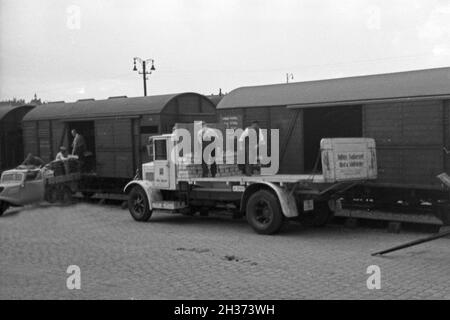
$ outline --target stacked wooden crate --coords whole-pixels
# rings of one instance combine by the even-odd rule
[[[223,177],[232,176],[236,176],[241,174],[241,172],[239,169],[237,164],[220,164],[218,165],[217,166],[217,170],[216,177]]]
[[[197,178],[202,176],[202,165],[194,162],[193,155],[189,154],[184,156],[177,159],[176,166],[176,173],[178,178],[180,179],[184,179]]]
[[[226,152],[225,154],[224,152],[222,164],[217,164],[217,170],[216,177],[223,177],[240,175],[241,173],[238,166],[237,161],[237,155],[233,152]]]
[[[202,177],[202,164],[194,163],[192,155],[188,155],[178,159],[177,164],[177,177],[180,179],[186,179],[197,178]],[[217,172],[216,173],[216,177],[223,177],[240,175],[241,173],[238,166],[236,162],[236,155],[228,153],[223,156],[223,160],[221,164],[216,163]],[[227,160],[233,163],[231,164],[227,164]]]

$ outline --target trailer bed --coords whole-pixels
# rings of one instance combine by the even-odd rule
[[[256,175],[250,176],[240,175],[236,176],[216,177],[187,178],[178,178],[178,181],[182,181],[187,182],[191,184],[195,184],[201,182],[214,182],[235,183],[239,183],[243,184],[248,183],[262,182],[283,183],[296,183],[300,182],[321,184],[326,183],[324,176],[321,174],[278,174],[276,175]]]
[[[82,175],[78,172],[74,173],[72,173],[59,176],[47,177],[45,179],[46,183],[51,185],[56,184],[71,182],[77,181],[80,180],[81,176]]]

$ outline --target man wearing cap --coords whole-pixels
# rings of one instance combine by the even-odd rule
[[[60,150],[57,154],[55,160],[58,161],[67,160],[68,158],[68,153],[66,147],[62,146],[61,145]]]
[[[212,159],[210,159],[212,162],[209,169],[207,164],[204,158],[204,151],[207,146],[212,143],[215,139],[219,139],[218,134],[215,129],[211,128],[204,122],[202,122],[202,128],[198,131],[197,135],[197,139],[198,143],[202,146],[202,177],[208,177],[210,171],[212,177],[215,177],[217,172],[217,166],[215,160],[215,149],[211,150],[211,155]]]
[[[241,135],[239,141],[241,148],[244,148],[245,154],[245,160],[244,171],[243,169],[245,175],[250,176],[254,173],[254,171],[259,169],[260,165],[259,153],[259,149],[260,145],[265,145],[266,143],[263,133],[259,126],[259,122],[255,120],[251,122],[251,126],[247,127]],[[250,137],[252,130],[256,138],[255,144],[251,146]],[[257,163],[250,163],[251,161],[250,152],[254,152],[255,159]]]

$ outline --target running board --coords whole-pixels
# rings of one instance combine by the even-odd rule
[[[183,209],[188,207],[185,202],[175,201],[154,201],[156,202],[152,202],[152,207],[153,209],[166,210],[178,210]]]

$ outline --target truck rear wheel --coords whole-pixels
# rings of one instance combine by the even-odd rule
[[[140,186],[136,186],[132,188],[129,194],[128,201],[128,206],[131,216],[137,221],[148,221],[152,214],[152,210],[150,210],[148,200],[145,192]]]
[[[277,197],[272,193],[266,190],[260,190],[250,196],[246,205],[246,213],[247,221],[256,232],[260,234],[273,234],[279,231],[283,223],[284,219]]]

